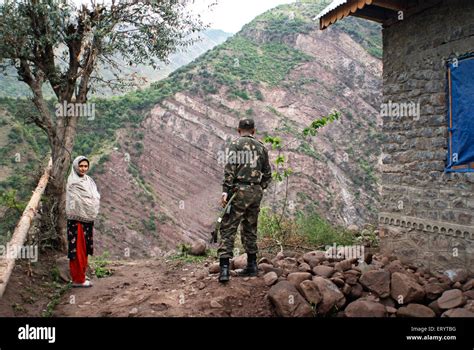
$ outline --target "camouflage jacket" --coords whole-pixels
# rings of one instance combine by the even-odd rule
[[[224,174],[223,188],[223,192],[229,192],[236,184],[243,183],[257,183],[261,185],[263,189],[267,188],[271,180],[271,165],[270,167],[268,152],[263,143],[257,140],[252,135],[240,137],[232,142],[230,146],[226,150],[226,162]]]

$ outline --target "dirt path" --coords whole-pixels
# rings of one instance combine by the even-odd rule
[[[90,317],[97,316],[146,317],[174,316],[181,317],[234,316],[272,316],[269,302],[264,298],[267,290],[262,278],[241,278],[235,277],[226,285],[221,285],[217,280],[217,275],[208,275],[205,263],[186,263],[179,261],[169,261],[156,259],[125,262],[114,262],[109,265],[113,270],[113,276],[92,280],[95,285],[91,288],[76,288],[68,290],[63,296],[54,310],[53,316],[80,316]]]

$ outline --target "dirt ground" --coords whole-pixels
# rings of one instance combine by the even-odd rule
[[[3,298],[0,301],[0,316],[110,317],[272,317],[271,304],[264,298],[268,289],[261,278],[254,277],[248,278],[233,277],[227,285],[218,283],[216,274],[208,275],[206,266],[213,262],[212,258],[199,262],[189,262],[178,260],[159,258],[146,260],[110,262],[107,266],[114,273],[110,276],[103,278],[92,277],[93,288],[70,288],[66,282],[59,282],[58,274],[53,256],[49,262],[36,263],[27,274],[29,267],[20,263],[15,269]]]

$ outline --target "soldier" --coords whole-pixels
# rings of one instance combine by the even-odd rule
[[[268,152],[263,143],[254,138],[255,128],[253,119],[242,119],[239,123],[238,132],[240,137],[231,143],[227,153],[221,202],[223,208],[234,193],[236,194],[231,204],[230,212],[224,216],[221,228],[221,240],[218,251],[220,259],[220,271],[219,282],[228,282],[230,277],[229,268],[229,261],[233,256],[234,241],[239,224],[242,224],[241,237],[243,245],[247,254],[247,267],[239,276],[257,276],[256,256],[258,251],[257,244],[257,221],[264,189],[268,187],[271,180],[271,168],[269,162]]]

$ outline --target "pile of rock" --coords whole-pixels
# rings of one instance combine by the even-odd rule
[[[403,265],[396,257],[378,256],[366,258],[364,262],[357,259],[339,259],[327,258],[332,255],[324,251],[312,251],[301,256],[279,253],[274,259],[262,258],[259,262],[259,274],[270,288],[267,297],[273,305],[278,316],[291,316],[295,317],[308,316],[368,317],[474,317],[474,279],[463,269],[448,270],[443,273],[430,272],[425,269]],[[234,259],[238,268],[245,266],[245,254]]]

